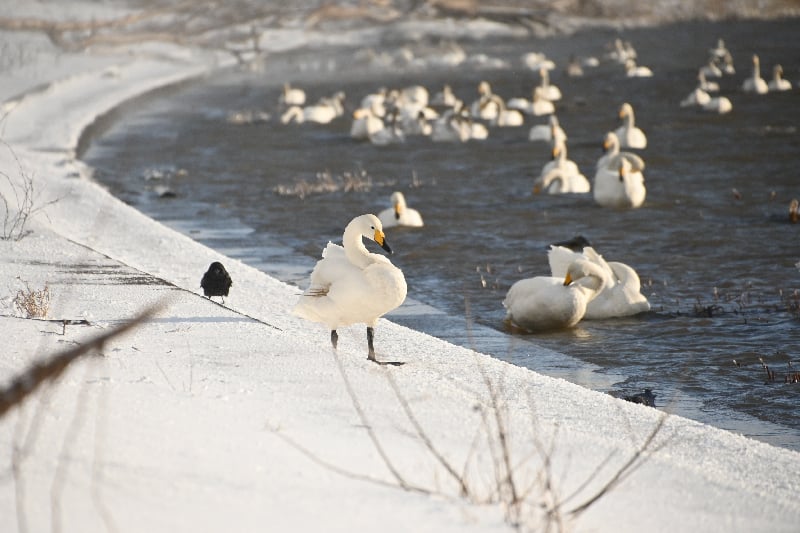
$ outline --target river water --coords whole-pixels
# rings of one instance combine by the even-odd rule
[[[424,229],[387,229],[395,263],[404,270],[409,286],[409,307],[390,316],[392,320],[535,370],[619,396],[653,389],[657,407],[800,451],[800,384],[783,382],[800,368],[800,224],[788,223],[789,201],[800,196],[800,92],[747,95],[740,88],[754,52],[760,55],[762,76],[770,78],[773,64],[782,63],[787,79],[800,83],[800,23],[796,19],[768,22],[687,23],[619,32],[597,29],[550,39],[487,39],[458,42],[470,60],[458,67],[442,67],[443,43],[414,44],[415,66],[384,65],[361,49],[302,50],[268,57],[263,69],[223,71],[205,79],[148,95],[114,111],[94,129],[81,157],[95,169],[95,178],[126,202],[199,240],[301,288],[327,240],[338,240],[346,223],[355,215],[387,208],[391,192],[400,189],[425,218]],[[486,79],[502,97],[528,96],[539,75],[521,64],[523,52],[542,51],[559,65],[550,78],[565,94],[556,111],[568,136],[569,155],[591,180],[605,132],[617,128],[619,104],[630,101],[650,143],[640,154],[646,162],[647,201],[641,209],[617,210],[598,207],[589,195],[532,195],[532,181],[549,158],[549,146],[526,140],[529,127],[545,119],[528,117],[523,128],[492,128],[488,140],[462,144],[434,143],[423,137],[409,137],[405,143],[380,147],[349,138],[350,114],[363,96],[380,88],[422,84],[433,94],[447,82],[466,103],[475,99],[477,83]],[[572,330],[524,336],[504,330],[502,299],[512,283],[524,277],[547,274],[546,245],[581,234],[608,260],[625,262],[637,270],[653,310],[635,317],[582,322]],[[718,38],[724,38],[738,71],[717,81],[735,109],[725,116],[678,106],[696,84],[696,73]],[[342,89],[347,94],[345,115],[330,124],[281,125],[277,106],[281,86],[286,80],[305,89],[311,101]],[[656,72],[651,79],[627,79],[621,66],[607,60],[574,79],[562,73],[570,55],[602,57],[606,45],[619,36],[635,45],[639,62]],[[262,110],[273,115],[267,123],[235,124],[226,119],[237,110]],[[328,191],[291,194],[299,182],[318,183],[318,175],[330,176]],[[399,45],[387,39],[379,51],[395,55]],[[160,197],[157,187],[168,187],[175,196]],[[776,373],[769,381],[764,365]],[[500,67],[486,57],[505,60]]]

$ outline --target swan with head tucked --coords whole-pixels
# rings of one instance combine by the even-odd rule
[[[510,288],[503,302],[506,312],[506,322],[516,327],[532,332],[562,329],[573,327],[584,317],[588,304],[604,289],[607,277],[600,267],[585,259],[579,259],[569,264],[564,276],[538,276],[517,281]]]
[[[593,195],[597,204],[604,207],[621,208],[638,208],[643,204],[646,196],[645,180],[642,172],[643,166],[634,168],[629,158],[618,156],[607,165],[598,168],[594,178]]]
[[[752,57],[752,72],[751,76],[745,79],[742,85],[742,89],[746,92],[750,92],[758,94],[766,94],[769,90],[768,84],[766,82],[760,75],[760,61],[758,55],[754,54]]]
[[[590,262],[598,267],[602,271],[605,282],[602,289],[597,296],[588,303],[584,318],[590,320],[629,316],[648,311],[650,307],[648,300],[641,292],[641,286],[639,277],[635,270],[626,264],[618,262],[607,262],[590,246],[585,246],[581,252],[574,251],[566,247],[553,245],[548,252],[548,260],[551,270],[551,275],[557,278],[564,276],[570,264],[582,259]]]
[[[628,59],[625,63],[625,69],[627,77],[653,77],[653,72],[648,66],[638,65],[634,59]]]
[[[280,120],[283,124],[311,122],[322,124],[327,124],[344,113],[344,104],[345,94],[340,91],[329,97],[322,98],[315,104],[304,107],[294,105],[289,107],[282,115]]]
[[[633,108],[631,104],[626,102],[621,105],[619,112],[619,118],[623,121],[622,125],[614,131],[619,140],[621,148],[645,149],[647,145],[647,139],[645,133],[635,125],[635,117]]]
[[[393,207],[385,209],[378,214],[378,216],[384,228],[397,226],[420,227],[424,225],[420,213],[415,209],[408,207],[403,193],[399,191],[394,191],[390,198]]]
[[[567,142],[567,136],[564,130],[560,125],[559,121],[556,114],[549,115],[548,124],[540,124],[532,126],[529,131],[528,140],[531,141],[544,141],[549,142],[554,145]]]
[[[391,250],[386,242],[381,222],[375,215],[365,214],[355,218],[346,226],[343,236],[342,246],[329,242],[312,272],[310,278],[310,284],[293,309],[293,314],[314,322],[325,324],[331,331],[331,343],[336,350],[338,339],[337,328],[363,322],[367,326],[368,360],[376,361],[373,343],[374,329],[380,317],[401,305],[406,298],[407,286],[403,273],[384,256],[369,252],[363,242],[363,238],[373,240],[390,254]]]
[[[497,95],[493,95],[492,99],[497,107],[497,113],[495,117],[489,121],[491,125],[497,127],[515,127],[523,125],[524,121],[524,117],[520,111],[516,109],[508,109],[503,99]]]
[[[518,97],[509,99],[505,106],[511,109],[515,109],[527,114],[538,116],[551,114],[555,112],[555,106],[553,102],[543,97],[541,87],[537,86],[532,91],[532,98],[530,101],[524,98]]]

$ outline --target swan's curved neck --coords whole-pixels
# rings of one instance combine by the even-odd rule
[[[625,123],[628,128],[632,128],[634,127],[635,119],[634,113],[632,109],[629,109],[626,114],[625,117]]]
[[[348,260],[357,267],[364,268],[373,262],[370,257],[370,253],[364,245],[361,232],[354,227],[349,225],[345,230],[343,237],[343,247]]]

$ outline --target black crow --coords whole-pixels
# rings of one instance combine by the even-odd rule
[[[201,282],[201,286],[204,292],[204,295],[210,299],[214,296],[218,296],[222,297],[222,302],[224,305],[224,297],[228,296],[230,288],[232,284],[232,279],[224,267],[220,262],[213,262],[210,266],[208,270],[203,276]]]

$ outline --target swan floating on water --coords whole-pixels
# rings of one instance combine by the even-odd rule
[[[532,91],[532,100],[518,97],[509,99],[506,105],[509,109],[515,109],[527,114],[538,116],[551,114],[555,112],[555,106],[553,102],[543,97],[541,87],[537,86]]]
[[[513,326],[532,332],[572,328],[584,317],[588,305],[604,288],[608,276],[595,264],[585,259],[579,259],[569,264],[563,276],[540,276],[519,280],[511,286],[503,302],[506,311],[506,321]]]
[[[293,309],[293,315],[324,324],[330,329],[332,346],[336,350],[338,339],[337,328],[363,322],[367,327],[368,359],[377,362],[373,343],[375,326],[381,316],[400,306],[406,298],[407,286],[403,273],[384,256],[369,252],[363,242],[363,238],[373,240],[390,254],[391,250],[386,241],[381,222],[375,215],[367,214],[354,218],[344,229],[342,246],[329,242],[311,274],[309,286]]]
[[[327,124],[344,113],[344,105],[345,94],[340,91],[331,96],[320,99],[317,103],[309,106],[303,107],[296,105],[291,106],[285,111],[281,117],[282,124],[312,122],[322,124]]]
[[[646,196],[646,190],[644,177],[642,173],[643,166],[634,168],[629,158],[618,156],[609,164],[598,168],[594,178],[593,195],[597,204],[604,207],[623,208],[638,208],[643,204]]]
[[[399,226],[420,227],[424,225],[420,213],[415,209],[408,207],[403,193],[399,191],[394,191],[390,198],[393,207],[385,209],[378,214],[378,216],[384,228]]]
[[[548,124],[540,124],[532,126],[529,131],[528,140],[531,141],[542,141],[549,142],[554,145],[557,144],[564,144],[567,140],[567,135],[561,126],[557,117],[555,114],[551,114],[548,120]]]
[[[771,91],[786,91],[791,90],[792,86],[790,81],[783,78],[783,69],[780,64],[776,64],[773,68],[773,77],[768,84],[768,89]]]
[[[751,76],[745,79],[742,85],[742,89],[746,92],[749,92],[759,94],[766,94],[769,90],[768,84],[766,82],[760,75],[760,61],[758,55],[754,54],[752,57],[752,72]]]
[[[553,160],[544,165],[539,177],[535,180],[533,188],[534,195],[544,191],[550,194],[577,193],[585,193],[591,191],[591,186],[588,180],[580,171],[576,163],[567,158],[566,144],[562,142],[554,145],[552,150]]]
[[[621,105],[619,112],[619,118],[623,121],[623,125],[618,128],[614,131],[619,140],[621,148],[645,149],[647,145],[647,138],[644,132],[635,125],[635,117],[633,108],[631,104],[626,102]]]
[[[574,251],[566,247],[553,245],[548,252],[548,260],[551,270],[551,275],[559,278],[566,274],[569,265],[577,260],[582,259],[589,261],[595,265],[602,271],[605,281],[598,295],[589,302],[583,318],[590,320],[630,316],[651,310],[647,299],[641,292],[640,278],[634,269],[624,263],[616,262],[607,262],[590,246],[585,246],[581,252]]]
[[[649,67],[637,64],[635,60],[629,58],[625,63],[626,77],[653,77],[653,72]]]
[[[283,88],[279,99],[279,104],[283,106],[303,106],[306,101],[306,94],[304,90],[296,87],[292,87],[288,82],[283,84]]]
[[[614,132],[607,132],[603,145],[605,152],[598,160],[594,180],[593,195],[597,204],[606,207],[627,207],[636,208],[641,206],[645,200],[646,192],[642,171],[646,168],[644,161],[636,154],[624,151],[620,151],[618,138]]]

